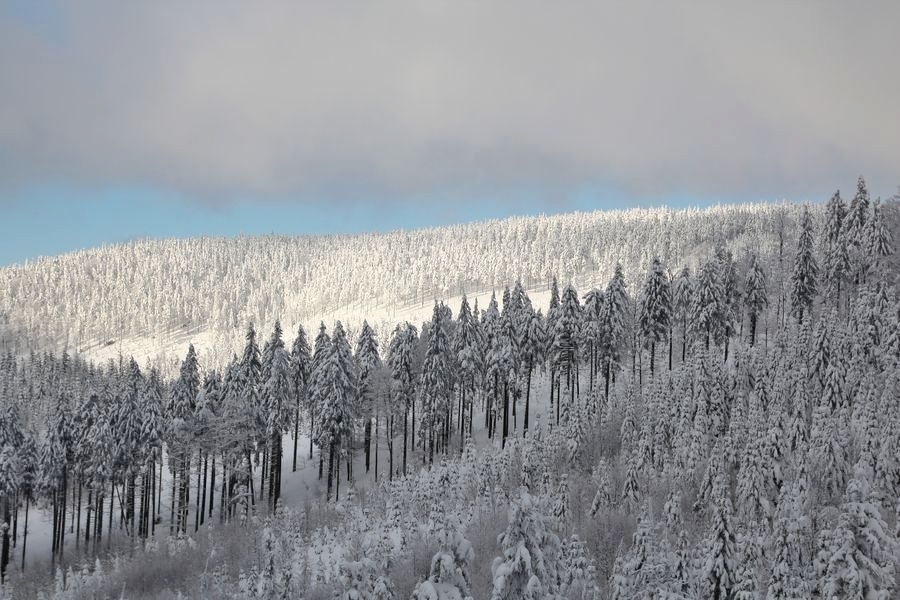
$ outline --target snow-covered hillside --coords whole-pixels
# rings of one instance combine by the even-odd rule
[[[79,354],[0,355],[0,532],[0,597],[36,597],[53,585],[60,600],[114,597],[326,598],[353,600],[480,598],[723,597],[844,597],[852,587],[859,597],[892,598],[897,590],[900,387],[900,301],[897,294],[897,213],[869,200],[862,179],[849,207],[836,195],[817,218],[806,207],[768,207],[743,220],[739,209],[694,245],[653,224],[633,233],[645,245],[626,257],[660,253],[643,269],[618,268],[599,290],[600,263],[573,273],[579,288],[535,283],[466,295],[444,288],[444,304],[409,298],[401,302],[322,305],[318,314],[328,327],[263,331],[211,319],[88,347]],[[280,260],[273,253],[258,269],[219,286],[265,323],[276,318],[265,303],[280,297],[259,282],[271,282]],[[193,264],[172,281],[174,304],[201,295],[189,284],[201,269]],[[107,360],[132,348],[170,361],[168,376],[128,358]],[[344,328],[364,318],[383,327],[401,320],[425,323],[379,334],[367,326]],[[65,276],[27,290],[33,297],[49,297],[65,286]],[[190,342],[207,348],[205,362],[190,348],[182,361],[168,357]],[[148,298],[122,284],[111,300]],[[95,285],[73,286],[71,298],[92,297]],[[30,302],[18,315],[29,319],[45,305]],[[708,213],[697,213],[678,226],[704,223]],[[137,272],[155,264],[150,257],[133,265]],[[80,303],[54,297],[68,312]],[[98,326],[111,323],[98,304]],[[774,230],[757,228],[768,218]]]
[[[492,291],[521,279],[541,307],[551,277],[573,282],[582,291],[606,283],[616,263],[621,262],[629,281],[643,273],[652,257],[658,254],[671,271],[707,258],[717,243],[725,243],[739,261],[753,251],[766,264],[782,261],[782,252],[792,247],[800,205],[758,204],[697,209],[640,209],[515,218],[421,230],[367,235],[337,236],[212,238],[138,241],[47,258],[0,270],[0,323],[4,345],[18,352],[67,349],[91,360],[134,355],[142,364],[149,359],[165,369],[183,356],[189,341],[194,343],[205,363],[221,367],[241,344],[240,333],[248,322],[267,332],[278,317],[288,332],[301,323],[311,331],[321,321],[341,319],[352,333],[365,316],[383,338],[399,320],[419,323],[430,315],[433,300],[444,300],[455,310],[463,293],[478,297],[482,307]],[[821,207],[813,206],[814,221],[822,219]]]

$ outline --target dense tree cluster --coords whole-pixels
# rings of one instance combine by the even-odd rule
[[[689,265],[692,269],[719,244],[726,244],[741,260],[753,251],[767,269],[785,257],[784,246],[801,215],[800,206],[767,204],[689,209],[640,209],[515,218],[449,227],[373,235],[161,240],[143,240],[43,259],[0,270],[0,340],[25,353],[32,349],[93,353],[107,345],[156,360],[163,351],[166,363],[157,365],[166,376],[174,374],[173,360],[183,358],[183,346],[178,344],[178,357],[171,355],[170,345],[202,332],[206,341],[199,356],[208,366],[222,369],[239,346],[233,332],[251,322],[268,332],[278,318],[291,330],[302,324],[308,328],[339,309],[349,330],[356,330],[364,315],[383,338],[392,330],[397,309],[500,287],[519,279],[529,290],[547,285],[554,275],[585,290],[606,283],[618,262],[626,273],[638,276],[657,255],[670,267]],[[854,244],[842,244],[856,261],[868,251],[861,239],[881,220],[862,217],[862,208],[874,214],[866,195],[847,216]],[[811,216],[816,224],[824,218],[822,208],[811,207]]]
[[[849,209],[836,193],[818,223],[806,206],[787,212],[798,216],[796,235],[784,229],[782,256],[713,242],[697,265],[671,264],[651,254],[629,284],[624,266],[613,263],[607,283],[580,294],[571,282],[560,288],[553,276],[547,313],[536,309],[520,280],[480,310],[463,299],[457,316],[439,301],[422,327],[402,322],[385,341],[366,322],[351,340],[341,322],[321,326],[311,348],[301,327],[288,351],[279,322],[260,351],[254,326],[248,326],[243,350],[220,371],[201,364],[192,346],[171,382],[127,359],[97,367],[61,355],[6,356],[0,363],[3,400],[11,415],[0,430],[0,507],[4,515],[4,567],[18,535],[17,513],[35,502],[52,512],[54,561],[62,562],[73,531],[78,552],[96,555],[113,534],[152,539],[155,528],[186,536],[210,519],[260,525],[262,533],[252,561],[218,583],[224,595],[239,597],[303,597],[320,588],[347,598],[738,598],[888,598],[897,593],[900,521],[900,299],[894,285],[893,230],[897,227],[868,196],[862,181]],[[294,433],[294,468],[300,433],[308,434],[328,503],[302,512],[279,502],[285,437]],[[402,566],[425,545],[434,558],[411,576]],[[164,482],[170,487],[168,514],[161,510]],[[355,495],[363,478],[369,486],[364,498]],[[364,456],[365,473],[353,473]]]

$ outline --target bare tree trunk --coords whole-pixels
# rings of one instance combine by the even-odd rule
[[[670,326],[668,336],[668,370],[672,372],[673,364],[673,330]]]
[[[209,518],[212,519],[214,504],[214,496],[216,476],[216,455],[214,451],[212,455],[212,460],[210,476],[208,514]],[[224,493],[224,487],[221,492]]]
[[[25,516],[23,533],[22,542],[22,565],[21,569],[23,573],[25,570],[26,548],[28,529],[28,523],[30,503],[30,498],[27,494],[25,500]]]
[[[157,494],[157,490],[159,490],[158,494],[161,500],[162,487],[161,474],[162,465],[160,468],[160,478],[156,476],[155,462],[152,463],[150,468],[151,474],[151,493],[150,497],[151,507],[151,524],[150,529],[151,535],[155,535],[155,526],[158,518],[162,518],[157,516],[160,514],[159,507],[156,501]]]
[[[505,442],[508,436],[509,430],[509,425],[508,421],[509,417],[509,403],[508,382],[504,382],[503,411],[502,431],[501,448],[505,447]]]
[[[393,466],[393,457],[394,435],[393,426],[394,416],[390,414],[388,425],[388,433],[389,465],[389,481],[392,481],[394,469]]]
[[[0,584],[4,583],[10,554],[10,542],[9,527],[10,521],[9,496],[5,494],[2,498],[2,521],[0,528],[2,528],[2,545],[0,545]]]
[[[195,525],[194,530],[196,533],[199,529],[200,523],[200,515],[202,507],[205,505],[205,495],[201,498],[201,479],[203,474],[202,471],[202,450],[198,450],[197,469],[195,511]]]
[[[529,362],[527,373],[526,394],[523,431],[523,437],[527,436],[529,426],[530,406],[530,396],[532,372],[532,366]]]
[[[155,480],[155,485],[158,491],[155,516],[159,516],[160,522],[162,518],[161,503],[163,491],[163,468],[164,468],[162,455],[160,455],[159,476]],[[154,534],[155,532],[155,519],[154,521]]]
[[[365,457],[365,468],[367,474],[370,469],[371,438],[372,418],[368,417],[366,421],[364,433]]]
[[[261,472],[260,481],[259,500],[263,501],[266,489],[266,485],[267,472],[269,464],[269,458],[270,450],[268,440],[266,446],[262,453],[262,459],[260,465]],[[258,452],[256,456],[259,456]]]
[[[299,436],[300,405],[299,397],[295,409],[294,423],[293,456],[292,472],[296,472],[297,468],[297,455]]]
[[[199,513],[199,525],[203,525],[205,522],[206,504],[207,492],[209,458],[208,452],[203,461],[202,488],[202,494],[198,485],[198,498],[200,502],[198,513]]]
[[[309,456],[309,460],[313,460],[313,449],[314,427],[314,423],[313,414],[310,409],[310,433]],[[322,476],[321,461],[320,460],[319,480]]]
[[[404,476],[406,475],[407,455],[407,436],[408,410],[408,406],[404,413],[404,422],[403,445],[403,472]]]
[[[465,427],[465,385],[461,385],[460,390],[461,398],[460,396],[459,417],[459,427],[460,449],[460,453],[462,453],[464,447]]]
[[[175,519],[176,490],[177,472],[172,472],[172,485],[170,513],[170,535],[174,535]]]
[[[114,521],[114,514],[115,486],[115,480],[111,478],[110,494],[110,498],[109,521],[108,526],[107,545],[107,549],[109,549],[111,541],[113,523]]]
[[[63,466],[62,475],[62,491],[61,514],[61,520],[59,540],[59,547],[58,545],[60,563],[62,564],[64,553],[65,527],[66,521],[66,497],[68,485],[68,479],[67,468]]]
[[[333,478],[334,447],[334,443],[332,441],[329,445],[328,472],[327,484],[326,491],[326,501],[329,501],[331,498],[331,493]]]
[[[93,490],[91,486],[88,494],[86,510],[85,539],[85,550],[88,551],[91,538],[92,529],[91,528],[91,514],[93,510]]]

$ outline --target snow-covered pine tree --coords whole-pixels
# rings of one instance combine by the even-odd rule
[[[283,331],[279,320],[276,320],[274,325],[272,334],[270,338],[264,345],[260,360],[260,377],[261,385],[265,386],[270,377],[270,373],[275,352],[279,349],[284,349]]]
[[[441,522],[438,528],[438,543],[439,549],[432,559],[428,578],[417,585],[412,595],[412,600],[427,600],[449,598],[471,599],[470,570],[475,557],[472,545],[462,534],[462,523],[453,515],[449,513],[446,507],[442,507],[440,516]]]
[[[690,328],[689,325],[690,309],[695,288],[694,280],[690,271],[689,267],[685,266],[679,272],[672,284],[672,293],[673,321],[677,321],[681,323],[682,348],[681,357],[682,364],[685,362]]]
[[[523,436],[527,436],[530,424],[532,377],[535,369],[544,363],[546,355],[547,337],[545,322],[540,310],[535,311],[529,307],[526,314],[527,320],[525,327],[525,333],[520,350],[526,379],[525,408],[523,420]]]
[[[340,466],[341,451],[345,451],[348,456],[352,453],[352,447],[348,450],[345,445],[352,446],[353,422],[353,400],[356,394],[357,376],[350,347],[341,322],[337,321],[334,326],[328,355],[324,363],[321,382],[324,390],[321,404],[318,408],[320,415],[317,436],[317,442],[321,449],[329,449],[327,498],[331,498],[332,485],[336,486],[335,499],[339,498]]]
[[[190,470],[195,432],[194,416],[196,412],[196,402],[201,383],[198,363],[195,350],[192,343],[181,366],[178,380],[172,385],[166,412],[169,422],[167,448],[170,466],[173,471],[173,489],[177,488],[176,531],[186,532],[190,502]],[[173,498],[173,508],[176,503]]]
[[[477,329],[477,323],[474,319],[465,295],[463,295],[453,336],[452,345],[456,363],[460,369],[459,376],[460,410],[458,426],[460,434],[460,447],[462,450],[464,437],[470,430],[473,414],[477,376],[483,368],[483,356]]]
[[[273,351],[272,357],[264,390],[266,404],[267,426],[267,435],[269,439],[268,496],[271,510],[276,510],[281,493],[281,485],[283,450],[282,437],[289,431],[293,416],[291,359],[283,345]]]
[[[269,427],[270,413],[273,402],[267,396],[266,389],[271,377],[272,366],[275,354],[278,350],[284,350],[283,332],[280,321],[276,320],[271,337],[264,344],[260,359],[259,392],[260,400],[260,416],[264,430],[258,441],[258,450],[262,450],[259,462],[261,466],[259,497],[261,501],[267,490],[271,492],[272,488],[272,474],[269,468],[272,463],[272,435]]]
[[[485,426],[489,438],[494,438],[496,434],[497,417],[503,418],[501,412],[508,399],[510,373],[513,365],[513,349],[510,334],[513,331],[509,323],[508,312],[505,317],[498,308],[496,296],[493,292],[481,326],[485,337],[485,376],[484,380],[486,397],[485,416]],[[551,381],[551,394],[554,386]],[[505,445],[505,436],[502,441]]]
[[[582,339],[580,344],[586,351],[590,381],[590,389],[593,390],[596,382],[596,376],[599,370],[600,356],[600,348],[602,341],[602,332],[601,317],[603,302],[603,291],[597,288],[592,288],[583,297],[583,320],[581,330]]]
[[[771,568],[766,596],[767,600],[782,600],[810,597],[811,591],[804,573],[806,565],[803,549],[805,541],[802,534],[804,523],[807,516],[800,511],[796,497],[797,487],[785,485],[779,498],[777,511],[772,522],[769,555]]]
[[[791,279],[791,294],[790,298],[791,306],[790,314],[798,319],[798,323],[802,324],[805,316],[810,316],[817,291],[818,266],[813,250],[813,238],[812,223],[808,207],[804,207],[800,224],[800,231]]]
[[[402,473],[406,474],[408,443],[408,426],[410,419],[410,409],[414,411],[415,371],[415,360],[414,355],[418,338],[418,330],[412,325],[407,322],[395,327],[388,349],[387,361],[390,368],[393,382],[394,392],[398,400],[398,412],[402,412],[403,424],[403,450]],[[391,463],[393,462],[393,447],[391,443],[389,447]]]
[[[823,254],[824,295],[834,308],[839,308],[841,287],[850,269],[849,251],[844,236],[845,225],[844,221],[847,213],[847,207],[840,195],[840,191],[836,191],[829,200],[826,207],[825,229],[822,236]]]
[[[291,350],[292,381],[295,406],[294,407],[293,421],[294,429],[293,435],[294,439],[292,467],[292,473],[297,470],[297,453],[300,434],[301,408],[310,409],[309,403],[310,391],[310,378],[312,367],[312,358],[304,327],[300,325],[292,345]]]
[[[869,224],[868,241],[868,253],[871,258],[878,261],[893,254],[893,237],[891,231],[888,227],[883,215],[883,209],[879,200],[876,199],[872,208],[872,217]]]
[[[579,351],[578,344],[582,319],[581,308],[575,288],[568,283],[564,289],[552,332],[552,359],[557,366],[560,378],[565,374],[566,386],[570,393],[569,404],[573,404],[578,384],[578,363]]]
[[[741,295],[736,270],[736,265],[731,252],[721,242],[717,244],[715,258],[718,265],[718,271],[723,293],[719,300],[719,312],[721,316],[722,329],[720,333],[720,339],[716,342],[724,345],[724,361],[728,360],[730,340],[735,333],[736,323],[741,318]]]
[[[364,320],[356,345],[355,356],[359,375],[357,411],[359,415],[365,422],[364,428],[365,468],[367,473],[370,467],[372,428],[372,420],[377,419],[376,404],[375,400],[378,393],[376,387],[377,375],[382,366],[378,348],[378,343],[373,329],[369,326],[368,321]]]
[[[657,536],[658,527],[650,512],[649,507],[645,506],[638,518],[635,532],[632,537],[632,544],[616,571],[619,582],[617,593],[614,597],[623,598],[641,598],[663,596],[667,593],[675,593],[675,587],[670,570],[672,565]]]
[[[639,325],[644,346],[650,348],[650,372],[652,378],[655,368],[656,344],[667,340],[669,335],[672,317],[672,298],[669,280],[658,257],[653,258],[642,293],[640,306]]]
[[[310,444],[309,451],[309,459],[312,460],[314,441],[316,437],[318,413],[326,387],[325,381],[321,377],[326,362],[331,350],[331,339],[327,332],[324,322],[320,322],[319,330],[315,339],[311,361],[307,400],[308,404],[307,410],[309,417]],[[322,476],[323,455],[320,447],[319,472],[320,480]]]
[[[18,462],[19,457],[14,447],[7,443],[1,443],[0,448],[0,586],[6,581],[7,567],[10,561],[10,532],[12,528],[11,516],[13,511],[13,506],[21,484],[20,469]]]
[[[422,368],[422,406],[420,431],[424,432],[422,442],[424,442],[429,463],[433,463],[436,444],[440,443],[446,449],[452,382],[450,347],[450,341],[447,321],[442,314],[442,305],[435,303],[432,318],[428,332],[428,344]]]
[[[716,480],[711,519],[712,519],[710,532],[704,543],[703,559],[699,573],[701,597],[716,600],[729,600],[732,596],[737,580],[735,537],[732,524],[732,508],[724,476],[719,472]]]
[[[125,486],[125,507],[124,521],[132,536],[136,535],[135,520],[135,502],[136,480],[142,461],[140,455],[143,450],[141,435],[142,425],[142,416],[138,402],[143,385],[143,378],[135,360],[130,358],[124,378],[125,385],[117,408],[115,434],[117,442],[116,451],[117,468],[122,474]]]
[[[621,263],[617,263],[613,275],[608,284],[604,296],[604,302],[601,315],[602,331],[604,343],[603,350],[603,358],[605,383],[604,396],[608,398],[611,381],[620,367],[622,354],[628,339],[628,317],[631,311],[623,269]]]
[[[702,341],[704,348],[708,351],[711,341],[717,342],[723,338],[725,328],[721,305],[725,293],[720,276],[717,261],[706,261],[700,268],[690,309],[691,337],[697,341]]]
[[[490,600],[538,600],[557,593],[560,565],[560,542],[549,526],[549,519],[540,512],[539,504],[522,488],[510,507],[507,530],[498,536],[498,541],[504,555],[495,559],[492,566],[493,588]]]
[[[610,507],[612,503],[612,494],[610,478],[610,469],[609,464],[605,458],[601,458],[593,470],[592,477],[592,481],[596,487],[596,491],[591,506],[589,514],[592,516],[596,515],[601,509],[606,509]]]
[[[842,233],[842,242],[848,250],[850,269],[849,276],[853,284],[858,285],[862,283],[866,264],[869,259],[867,255],[869,248],[867,230],[870,208],[870,197],[864,179],[860,176],[857,183],[857,190],[851,201],[843,222]]]
[[[825,598],[889,598],[896,590],[895,558],[900,550],[900,545],[889,529],[871,492],[864,466],[857,464],[847,486],[836,527],[830,534],[828,547],[817,559],[825,564],[823,577],[819,581],[819,591]]]
[[[744,302],[750,323],[750,346],[755,345],[756,339],[758,321],[759,317],[768,306],[768,297],[767,292],[766,277],[759,260],[754,253],[750,258],[750,263],[745,284]]]

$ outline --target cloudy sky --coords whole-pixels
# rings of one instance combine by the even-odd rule
[[[677,205],[787,198],[820,201],[837,187],[850,193],[859,174],[865,175],[874,195],[891,196],[900,181],[900,3],[890,1],[662,2],[431,1],[339,2],[40,2],[0,0],[0,263],[143,236],[366,231],[447,223],[506,215],[634,205]]]

